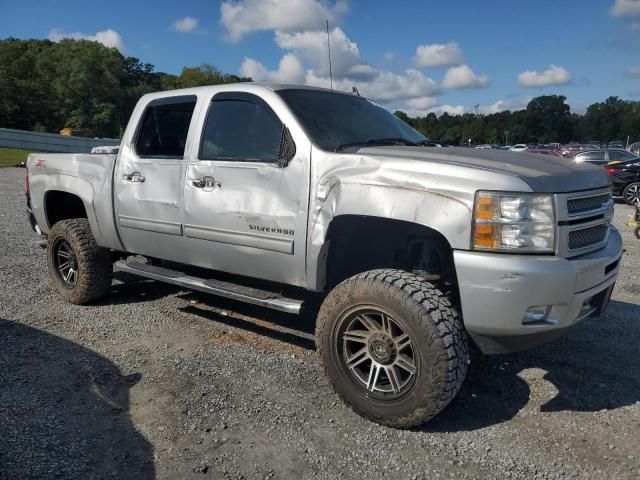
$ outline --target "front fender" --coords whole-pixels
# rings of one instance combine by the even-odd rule
[[[343,215],[354,215],[375,217],[406,221],[430,228],[442,234],[454,249],[469,249],[473,198],[457,198],[438,191],[427,191],[409,186],[400,187],[390,185],[342,182],[336,179],[323,185],[322,192],[317,198],[311,212],[307,256],[309,288],[313,290],[322,290],[324,283],[324,267],[328,251],[326,236],[331,222],[336,218]]]

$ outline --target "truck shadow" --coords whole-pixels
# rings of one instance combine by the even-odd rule
[[[314,311],[304,313],[300,315],[289,314],[234,301],[196,292],[190,292],[179,295],[181,299],[196,302],[187,306],[179,308],[182,312],[197,316],[204,319],[232,327],[238,328],[307,350],[314,351],[315,347],[314,333],[315,329],[315,320]]]
[[[638,357],[640,350],[640,305],[612,300],[606,315],[602,319],[586,319],[561,340],[523,353],[489,357],[478,356],[472,362],[467,378],[458,395],[443,412],[419,430],[430,432],[447,432],[475,430],[504,422],[513,418],[524,408],[528,414],[543,414],[563,411],[586,412],[617,409],[640,401],[640,374]]]
[[[123,376],[117,367],[107,359],[92,351],[70,341],[18,323],[0,318],[0,439],[0,478],[32,479],[51,478],[109,478],[146,480],[155,478],[154,456],[153,446],[136,430],[129,416],[129,389],[140,380],[139,374]]]
[[[613,300],[602,319],[587,319],[558,341],[529,351],[515,354],[489,357],[474,355],[466,380],[458,395],[444,411],[418,430],[429,432],[448,432],[476,430],[508,421],[524,409],[529,413],[543,414],[564,411],[587,412],[616,409],[640,401],[640,359],[640,305]],[[314,309],[301,316],[291,315],[196,292],[182,292],[177,297],[190,303],[178,310],[212,322],[243,330],[311,351],[315,350],[314,335],[315,324]],[[158,298],[182,290],[172,286],[159,284],[149,289],[151,281],[136,281],[114,287],[110,302],[128,303]]]

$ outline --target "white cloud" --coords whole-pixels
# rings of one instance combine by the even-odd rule
[[[613,16],[634,17],[640,17],[640,0],[615,0],[613,5],[610,10],[610,14]]]
[[[187,16],[182,18],[175,21],[173,25],[175,31],[180,32],[191,32],[197,29],[199,23],[198,19],[191,17]]]
[[[240,73],[242,76],[249,77],[256,81],[264,81],[284,83],[303,83],[305,76],[305,71],[302,64],[295,54],[291,53],[287,53],[281,59],[277,70],[269,70],[261,63],[251,58],[245,58],[240,68]]]
[[[220,8],[221,22],[227,30],[227,39],[235,43],[252,32],[268,30],[289,31],[322,30],[326,19],[333,25],[338,22],[348,9],[346,2],[339,0],[333,3],[321,0],[242,0],[238,1],[223,1]]]
[[[406,106],[411,109],[419,109],[424,110],[428,109],[437,105],[437,97],[416,97],[405,102]]]
[[[64,31],[57,29],[53,29],[49,32],[48,39],[53,42],[59,42],[63,39],[67,38],[77,40],[86,40],[98,42],[109,48],[116,48],[122,52],[125,48],[124,44],[120,35],[116,31],[109,29],[97,32],[95,35],[86,34],[79,32],[65,33]]]
[[[455,105],[444,104],[446,105],[440,105],[433,107],[426,112],[429,113],[434,113],[438,116],[440,116],[444,113],[447,113],[451,115],[461,115],[465,113],[465,107],[461,105],[453,106]]]
[[[640,66],[635,66],[637,67],[633,67],[629,68],[628,73],[631,76],[640,78]]]
[[[397,61],[397,57],[394,51],[386,51],[382,56],[382,60],[385,62],[390,63],[394,63]]]
[[[543,72],[528,70],[519,74],[518,78],[518,82],[521,86],[528,87],[542,87],[552,85],[563,85],[569,83],[571,77],[568,71],[564,68],[551,64],[548,69]]]
[[[527,105],[530,101],[532,97],[526,97],[522,98],[517,98],[505,100],[499,100],[494,103],[490,105],[480,106],[479,109],[480,113],[485,114],[492,114],[497,113],[508,110],[515,111],[525,109]]]
[[[419,45],[416,49],[416,53],[413,59],[414,66],[418,68],[437,67],[462,64],[463,58],[462,50],[456,42],[450,42],[446,44],[429,44]]]
[[[323,76],[329,76],[329,68],[327,42],[327,36],[325,31],[308,31],[293,33],[286,33],[278,31],[275,36],[275,42],[281,49],[294,51],[301,58],[309,62],[317,74]],[[338,79],[349,76],[360,77],[369,76],[373,73],[370,68],[363,67],[364,63],[357,44],[349,39],[341,29],[337,27],[330,31],[332,69],[333,76]]]
[[[471,68],[465,64],[449,68],[445,74],[442,84],[443,87],[449,89],[476,88],[486,87],[490,81],[486,75],[476,75]]]

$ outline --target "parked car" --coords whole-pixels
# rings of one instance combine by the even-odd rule
[[[587,148],[584,146],[580,144],[570,144],[563,146],[561,149],[561,154],[566,157],[568,157],[574,155],[579,152],[585,150],[592,150],[592,148]]]
[[[438,414],[456,395],[466,375],[471,341],[484,353],[506,353],[525,349],[557,338],[582,319],[604,312],[616,280],[622,248],[621,236],[611,222],[613,207],[605,169],[542,157],[492,150],[423,148],[426,138],[388,111],[359,96],[311,87],[240,83],[152,93],[141,97],[131,116],[118,155],[60,154],[30,154],[27,163],[27,203],[32,220],[46,237],[48,271],[53,288],[69,303],[85,304],[109,294],[114,270],[290,313],[314,312],[317,301],[321,302],[316,321],[316,348],[334,388],[357,413],[388,426],[405,427],[419,424]],[[136,254],[153,260],[145,263]]]
[[[119,146],[97,146],[92,148],[90,153],[95,154],[117,154],[119,150]]]
[[[630,205],[636,205],[640,200],[640,156],[633,159],[605,166],[605,170],[609,174],[613,198],[620,198]]]
[[[519,152],[521,152],[527,150],[528,146],[525,144],[514,144],[510,149],[510,151]]]
[[[635,155],[625,150],[617,149],[599,149],[597,150],[592,150],[580,152],[575,154],[569,158],[579,163],[582,162],[587,162],[596,165],[604,166],[605,165],[612,162],[618,162],[635,158]]]

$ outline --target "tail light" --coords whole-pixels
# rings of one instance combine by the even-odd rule
[[[609,175],[613,175],[615,173],[615,169],[613,167],[607,166],[606,165],[605,169]]]

